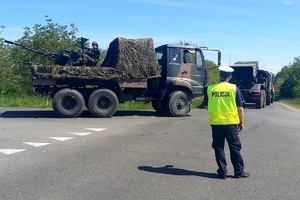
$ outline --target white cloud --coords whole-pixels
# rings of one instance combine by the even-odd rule
[[[289,0],[285,0],[284,3],[286,5],[292,5],[293,3],[293,1]]]

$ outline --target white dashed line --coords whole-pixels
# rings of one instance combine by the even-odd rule
[[[45,143],[31,142],[22,142],[25,144],[30,145],[35,147],[39,147],[44,146],[49,144],[51,143]]]
[[[8,155],[21,152],[26,150],[28,149],[0,149],[0,153],[2,153]],[[39,147],[51,144],[52,143],[48,143],[32,142],[23,142],[23,144],[25,144],[30,145],[35,147]],[[94,133],[91,132],[67,132],[67,133],[79,136],[84,136],[89,135]],[[69,140],[75,138],[73,137],[48,137],[48,138],[60,141],[64,141]],[[108,128],[84,128],[87,130],[94,131],[98,132],[106,130]]]
[[[50,137],[48,138],[60,141],[64,141],[69,140],[75,138],[73,137]]]
[[[85,128],[85,129],[99,132],[107,129],[105,128]]]
[[[0,149],[0,152],[8,155],[20,152],[27,150],[25,149]]]
[[[88,135],[93,133],[85,132],[68,132],[68,133],[80,136],[85,136]]]

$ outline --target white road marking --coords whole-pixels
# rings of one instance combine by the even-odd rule
[[[105,128],[85,128],[85,129],[99,132],[107,129]]]
[[[93,133],[85,132],[68,132],[68,133],[80,136],[85,136],[88,135]]]
[[[27,149],[0,149],[0,153],[2,153],[8,155],[24,151]],[[48,143],[30,142],[22,142],[25,144],[30,145],[35,147],[39,147],[51,144],[52,143]],[[60,141],[64,141],[69,140],[75,138],[73,137],[48,137],[48,138]],[[87,132],[68,132],[68,133],[80,136],[83,136],[88,135],[93,133]],[[98,132],[108,129],[106,128],[85,128],[85,129]]]
[[[50,137],[48,138],[60,141],[64,141],[69,140],[75,138],[73,137]]]
[[[0,149],[0,152],[8,155],[20,152],[27,150],[25,149]]]
[[[45,143],[31,142],[22,142],[25,144],[30,145],[35,147],[39,147],[44,146],[49,144],[51,143]]]

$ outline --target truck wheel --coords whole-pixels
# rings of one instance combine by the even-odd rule
[[[119,105],[118,97],[117,96],[112,90],[106,89],[98,89],[91,94],[88,101],[88,106],[91,113],[97,117],[109,118],[110,117],[115,114]]]
[[[266,104],[266,92],[267,91],[263,90],[261,95],[263,96],[263,108],[265,108]]]
[[[191,101],[188,100],[187,96],[184,92],[180,91],[175,91],[169,95],[168,104],[169,111],[172,116],[177,117],[181,117],[185,116],[190,112],[191,106]]]
[[[267,95],[266,104],[268,107],[271,103],[271,95],[269,95],[271,94]]]
[[[264,96],[265,92],[266,91],[261,91],[261,95],[259,101],[256,102],[256,108],[259,109],[263,109],[261,108],[265,107],[265,94]]]
[[[58,116],[66,118],[74,118],[78,116],[82,113],[85,103],[84,98],[82,94],[76,90],[69,89],[69,88],[59,90],[55,95],[54,94],[52,106],[54,111]]]
[[[262,96],[259,101],[256,102],[256,107],[257,109],[261,109],[262,107]]]
[[[270,103],[273,103],[274,101],[274,95],[272,95]]]

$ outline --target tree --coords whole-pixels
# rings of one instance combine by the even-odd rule
[[[41,49],[50,52],[56,53],[63,49],[78,50],[76,46],[77,40],[74,34],[78,31],[74,24],[70,24],[70,31],[66,25],[62,26],[56,23],[53,23],[52,20],[45,16],[46,20],[46,25],[37,24],[30,28],[28,27],[24,28],[24,35],[19,39],[16,42],[28,47],[36,49]],[[31,85],[30,66],[30,62],[41,63],[41,64],[50,65],[54,64],[54,62],[46,57],[24,49],[19,46],[12,46],[14,47],[9,47],[9,51],[7,53],[8,60],[10,61],[10,66],[12,70],[13,76],[10,78],[16,81],[19,84],[14,86],[16,89],[15,93],[19,94],[24,92],[28,94],[33,93],[33,88]]]
[[[15,79],[10,78],[13,77],[13,71],[11,67],[11,61],[8,57],[8,47],[7,49],[3,42],[3,39],[0,38],[0,80],[0,87],[1,97],[5,94],[13,94],[15,91],[16,86],[16,82]]]
[[[300,56],[299,56],[295,58],[294,59],[294,63],[284,67],[282,69],[277,75],[277,84],[279,88],[279,91],[280,97],[287,98],[300,98]]]
[[[209,85],[214,84],[219,82],[219,72],[217,64],[216,65],[213,61],[207,60],[206,61],[206,66],[208,74],[208,80],[207,85]]]

